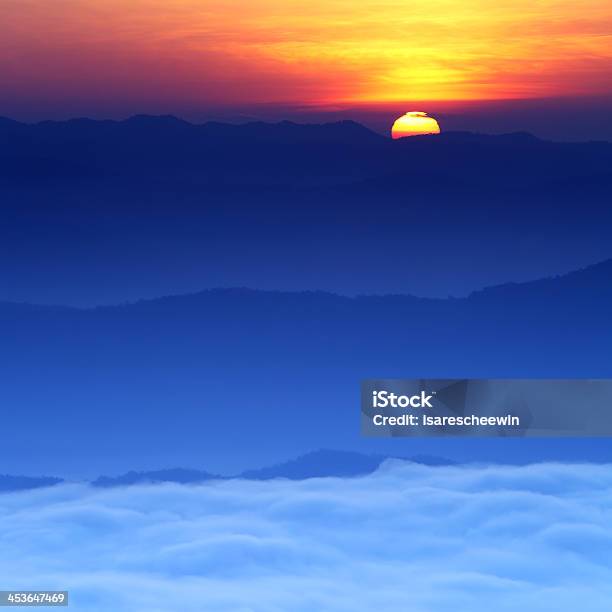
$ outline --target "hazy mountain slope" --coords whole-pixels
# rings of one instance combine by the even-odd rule
[[[172,117],[139,117],[120,122],[80,120],[29,125],[0,120],[0,294],[0,299],[88,305],[198,290],[205,287],[238,286],[295,291],[307,289],[351,294],[400,292],[434,296],[463,295],[476,288],[516,279],[533,279],[612,257],[608,228],[612,223],[612,145],[605,143],[552,143],[524,134],[493,136],[457,132],[393,141],[352,122],[314,125],[250,123],[242,126],[219,124],[193,125]]]
[[[16,476],[0,474],[0,493],[9,492],[22,491],[45,487],[53,486],[62,483],[62,479],[53,477],[36,477]]]
[[[319,448],[336,448],[408,456],[423,453],[457,458],[466,457],[416,442],[405,448],[383,448],[359,437],[359,383],[362,378],[403,377],[606,377],[611,375],[612,319],[612,260],[562,277],[489,289],[464,299],[432,300],[401,296],[347,298],[331,294],[264,292],[241,289],[212,291],[86,310],[7,304],[0,305],[0,366],[4,375],[0,403],[12,408],[5,413],[5,426],[15,433],[5,442],[2,452],[7,471],[15,471],[17,449],[35,443],[49,470],[70,476],[68,453],[88,457],[88,474],[131,469],[145,471],[152,465],[203,465],[214,472],[233,473]],[[36,431],[27,426],[35,419]]]

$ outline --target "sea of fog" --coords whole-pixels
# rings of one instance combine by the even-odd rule
[[[100,490],[83,485],[66,485],[40,490],[0,495],[0,589],[53,589],[70,591],[70,610],[110,612],[338,611],[459,612],[610,612],[612,608],[612,465],[541,464],[522,467],[495,466],[431,467],[390,460],[372,475],[353,479],[325,478],[300,481],[217,481],[195,486],[164,484]]]

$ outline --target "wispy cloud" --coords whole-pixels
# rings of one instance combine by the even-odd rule
[[[543,464],[526,467],[468,467],[434,468],[389,461],[377,474],[357,479],[315,479],[298,482],[213,482],[198,486],[158,485],[106,490],[71,485],[0,497],[0,573],[4,588],[50,588],[71,590],[73,610],[173,611],[177,610],[338,611],[372,610],[424,612],[485,612],[495,606],[496,611],[609,612],[612,599],[612,466]]]
[[[466,2],[401,0],[350,2],[255,0],[241,3],[213,0],[141,0],[129,3],[119,0],[56,0],[50,12],[47,0],[9,1],[0,24],[0,79],[7,82],[2,95],[30,95],[32,99],[83,100],[100,104],[110,98],[124,106],[137,100],[142,106],[227,105],[265,103],[326,104],[429,100],[473,100],[610,94],[612,9],[602,0],[532,2],[528,0],[470,0]]]

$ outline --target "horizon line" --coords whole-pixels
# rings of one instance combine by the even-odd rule
[[[203,127],[214,125],[237,127],[245,127],[255,125],[274,126],[289,125],[303,127],[321,127],[348,124],[358,126],[374,135],[394,141],[390,134],[392,125],[391,121],[388,130],[383,131],[374,129],[355,119],[348,118],[325,121],[307,121],[303,122],[292,119],[280,119],[275,121],[263,119],[226,120],[212,119],[199,122],[187,119],[179,115],[166,113],[162,114],[136,113],[120,118],[96,118],[85,116],[74,116],[64,119],[44,119],[32,121],[17,119],[7,115],[0,115],[0,120],[24,126],[34,127],[49,124],[66,124],[80,122],[88,122],[104,124],[110,123],[118,125],[139,119],[166,120],[170,119],[183,124],[194,127]],[[561,140],[541,137],[528,130],[494,131],[456,130],[442,129],[439,134],[417,134],[397,139],[416,138],[420,136],[471,135],[496,138],[519,135],[525,135],[542,142],[577,145],[584,144],[612,144],[612,140],[591,138],[582,140]]]

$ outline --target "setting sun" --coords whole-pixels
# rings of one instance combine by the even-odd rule
[[[395,121],[392,127],[392,138],[396,139],[409,136],[432,134],[440,134],[440,129],[439,124],[433,117],[429,117],[426,112],[418,111],[411,111],[402,116]]]

